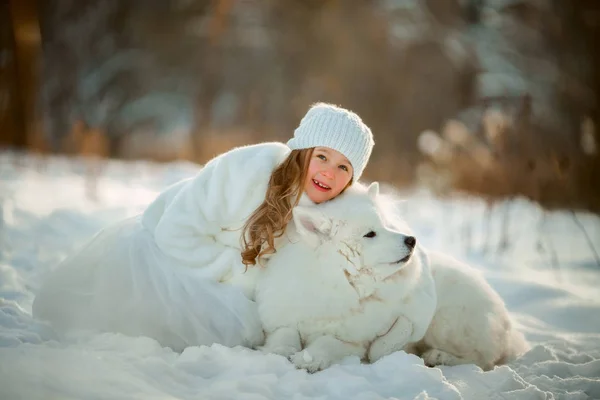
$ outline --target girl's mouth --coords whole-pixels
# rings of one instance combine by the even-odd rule
[[[318,190],[324,192],[331,190],[332,189],[328,186],[314,179],[312,179],[313,186]]]

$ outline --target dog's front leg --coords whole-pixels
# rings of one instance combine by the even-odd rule
[[[281,355],[285,357],[288,357],[295,353],[299,352],[302,348],[299,332],[295,329],[287,327],[281,327],[268,334],[264,346],[257,349],[265,353],[271,353]]]
[[[400,315],[389,330],[381,336],[378,337],[372,342],[368,352],[368,360],[372,363],[387,355],[399,350],[402,350],[409,341],[413,333],[413,324],[407,317]]]
[[[362,344],[351,343],[342,341],[332,336],[321,336],[307,346],[304,350],[293,355],[290,360],[299,368],[305,369],[309,372],[315,372],[324,369],[348,356],[357,356],[362,359],[364,357],[366,350]]]

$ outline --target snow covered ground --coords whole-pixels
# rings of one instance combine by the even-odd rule
[[[311,374],[295,369],[286,359],[242,348],[190,347],[180,354],[161,347],[152,339],[114,334],[77,334],[59,338],[47,324],[31,319],[31,304],[44,273],[103,226],[142,210],[162,188],[178,179],[192,175],[199,167],[186,163],[167,164],[111,162],[105,165],[97,184],[97,198],[90,194],[81,160],[58,157],[43,160],[34,156],[0,152],[0,399],[310,399],[600,399],[600,269],[596,253],[600,251],[600,217],[583,213],[555,212],[544,214],[536,205],[521,199],[498,204],[488,222],[483,200],[458,195],[446,200],[436,199],[423,190],[408,191],[402,208],[420,240],[432,248],[440,249],[478,265],[504,299],[533,348],[519,360],[486,373],[473,366],[426,368],[419,358],[398,352],[368,366],[352,358],[321,373]]]

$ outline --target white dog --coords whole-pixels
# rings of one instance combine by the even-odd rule
[[[528,346],[522,334],[515,330],[503,301],[477,270],[448,256],[416,246],[408,260],[413,241],[397,231],[410,231],[377,196],[378,188],[375,183],[367,190],[355,189],[316,209],[298,207],[294,215],[294,224],[288,229],[289,243],[272,257],[257,286],[257,298],[260,314],[268,337],[263,350],[291,357],[296,366],[313,371],[324,368],[348,355],[356,355],[371,362],[400,349],[421,356],[428,366],[474,363],[485,370],[512,360],[527,350]],[[404,346],[409,337],[420,337],[424,324],[430,324],[422,339]],[[431,320],[431,306],[436,303],[435,315]],[[432,293],[431,274],[435,283],[435,293]],[[388,261],[400,259],[399,265]]]
[[[293,220],[285,233],[289,241],[269,258],[267,267],[261,272],[256,289],[256,299],[260,315],[267,337],[263,351],[288,356],[296,366],[312,372],[325,368],[347,356],[353,355],[372,362],[421,339],[424,335],[432,319],[436,305],[435,287],[425,255],[416,245],[415,238],[393,228],[398,226],[378,196],[378,183],[373,183],[367,188],[356,185],[334,200],[315,207],[298,206],[294,209]]]
[[[486,371],[497,365],[508,362],[527,351],[528,346],[522,334],[514,328],[503,300],[486,281],[477,270],[446,255],[433,252],[428,252],[432,272],[435,281],[438,303],[435,315],[424,338],[418,343],[407,346],[404,350],[421,356],[427,365],[454,365],[474,363]]]

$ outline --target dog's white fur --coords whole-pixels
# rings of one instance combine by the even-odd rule
[[[336,199],[316,208],[296,207],[293,222],[287,230],[287,243],[271,257],[265,270],[261,272],[257,286],[256,297],[260,316],[267,335],[264,351],[289,356],[296,366],[312,371],[325,368],[348,355],[355,355],[372,362],[399,349],[421,356],[427,365],[453,365],[473,363],[486,370],[512,360],[527,350],[528,346],[522,334],[515,330],[503,301],[477,270],[444,254],[426,251],[418,244],[407,263],[389,264],[406,256],[409,251],[403,240],[410,231],[393,209],[389,209],[378,195],[378,186],[373,184],[366,190],[359,185]],[[362,237],[370,230],[378,234],[373,238]]]
[[[486,371],[496,366],[511,361],[529,348],[522,334],[514,328],[508,312],[502,299],[487,282],[479,271],[449,256],[436,252],[428,252],[432,272],[435,281],[438,303],[435,315],[425,336],[419,343],[408,345],[405,350],[422,357],[427,365],[454,365],[474,363]]]
[[[325,204],[314,207],[296,207],[286,233],[290,242],[282,246],[270,258],[267,266],[258,279],[256,296],[259,312],[267,337],[263,351],[288,356],[297,367],[313,371],[323,369],[347,356],[357,356],[372,362],[422,338],[430,324],[436,305],[435,287],[426,257],[418,245],[414,250],[404,242],[408,233],[399,231],[397,221],[391,219],[379,197],[377,183],[373,183],[367,189],[357,184],[343,195]]]

